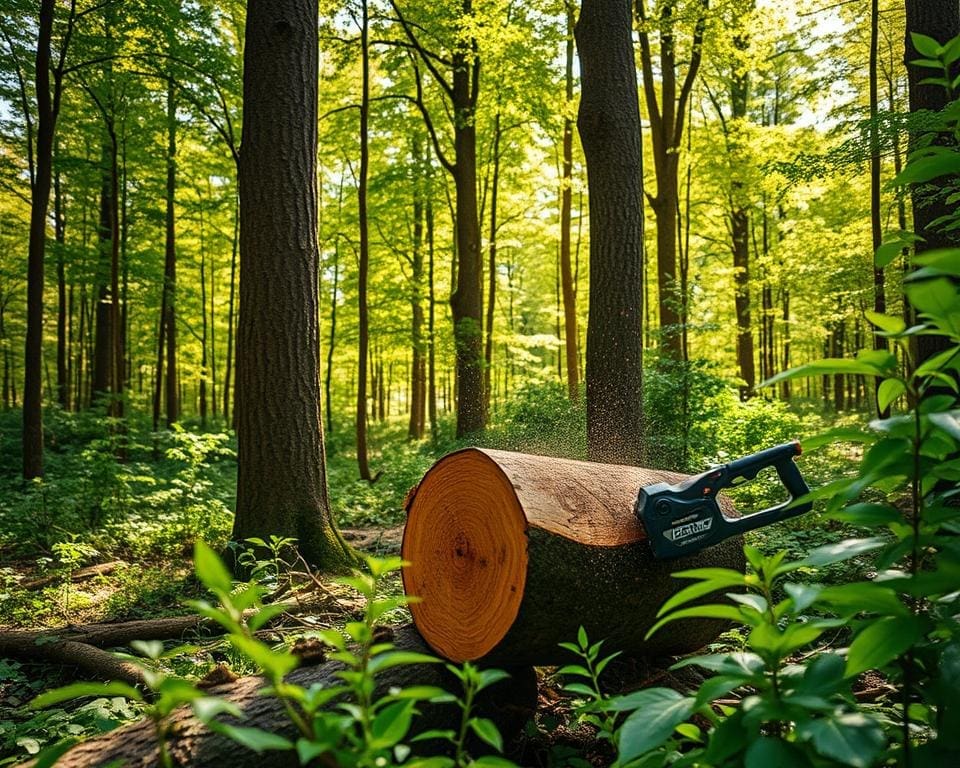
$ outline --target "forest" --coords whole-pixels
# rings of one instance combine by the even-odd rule
[[[959,0],[318,0],[2,0],[0,25],[0,766],[332,766],[433,768],[739,766],[943,766],[960,764],[960,5]]]

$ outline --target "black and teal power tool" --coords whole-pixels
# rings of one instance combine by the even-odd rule
[[[659,483],[641,488],[635,507],[635,513],[643,524],[655,556],[666,559],[692,554],[735,535],[802,514],[812,509],[812,502],[795,503],[810,491],[794,460],[801,452],[801,445],[795,441],[764,450],[711,469],[675,485]],[[764,510],[737,518],[726,518],[718,504],[717,495],[723,489],[753,480],[762,469],[775,467],[781,482],[789,494],[787,501]]]

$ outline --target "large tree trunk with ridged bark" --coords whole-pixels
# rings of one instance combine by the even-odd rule
[[[328,501],[320,406],[316,168],[318,47],[317,0],[249,1],[244,66],[244,123],[239,165],[240,205],[240,316],[237,340],[237,388],[238,480],[234,540],[275,535],[297,538],[297,546],[310,564],[326,570],[343,569],[355,559],[334,526]]]
[[[582,91],[578,125],[587,166],[590,206],[590,296],[586,359],[588,456],[593,460],[625,464],[640,464],[643,456],[642,363],[642,251],[640,145],[640,116],[631,32],[632,22],[629,3],[584,0],[575,30],[582,71]]]
[[[485,663],[562,664],[572,659],[557,643],[574,640],[581,624],[593,640],[606,639],[606,650],[646,656],[670,655],[696,650],[714,639],[725,625],[717,621],[683,621],[647,640],[644,635],[654,625],[659,607],[685,584],[671,576],[675,571],[701,567],[744,568],[740,539],[732,539],[680,560],[657,560],[633,509],[641,486],[662,482],[677,483],[686,476],[662,471],[489,450],[467,449],[446,456],[431,468],[407,502],[408,516],[402,547],[404,589],[421,600],[410,606],[417,628],[435,651],[456,661],[481,660]],[[725,514],[736,515],[730,502],[721,499]]]

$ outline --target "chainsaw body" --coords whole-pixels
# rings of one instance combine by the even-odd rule
[[[711,469],[675,485],[659,483],[641,488],[635,506],[635,513],[643,524],[655,556],[665,559],[692,554],[732,536],[805,513],[813,507],[811,502],[795,503],[797,499],[809,493],[809,489],[794,460],[802,451],[797,441],[764,450]],[[737,518],[729,518],[724,515],[716,498],[721,489],[753,480],[763,468],[774,466],[781,482],[789,494],[787,501],[764,510]]]

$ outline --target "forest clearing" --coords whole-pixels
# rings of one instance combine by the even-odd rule
[[[0,28],[0,766],[305,766],[373,768],[938,767],[960,765],[960,0],[440,0],[191,0],[3,0]]]

